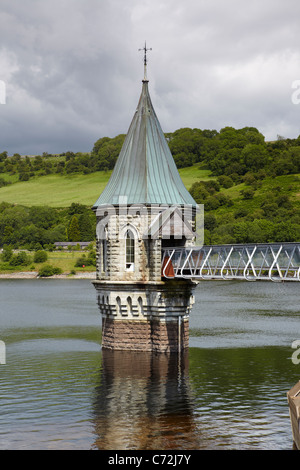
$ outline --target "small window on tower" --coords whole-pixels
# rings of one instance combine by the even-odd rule
[[[131,230],[127,230],[126,235],[126,269],[130,271],[134,271],[134,263],[135,247],[135,243],[134,236]]]

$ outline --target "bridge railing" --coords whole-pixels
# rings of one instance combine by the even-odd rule
[[[164,248],[162,251],[162,276],[166,278],[214,279],[242,279],[250,281],[259,280],[284,281],[300,281],[300,242],[298,243],[285,243],[234,245],[217,245],[197,247],[190,247]]]

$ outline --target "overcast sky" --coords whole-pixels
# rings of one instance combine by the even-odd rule
[[[276,139],[277,135],[294,138],[300,134],[300,104],[293,103],[292,94],[298,91],[292,87],[298,79],[300,87],[300,0],[52,0],[0,0],[0,81],[6,85],[6,99],[3,105],[3,87],[0,96],[0,151],[23,154],[60,153],[66,151],[90,151],[98,138],[127,132],[138,102],[143,78],[143,53],[139,50],[147,40],[148,54],[148,69],[149,89],[153,104],[164,131],[171,132],[183,127],[219,130],[227,125],[237,128],[254,125],[269,140]]]

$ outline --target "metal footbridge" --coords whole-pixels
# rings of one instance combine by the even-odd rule
[[[169,279],[178,278],[184,278],[198,280],[211,280],[215,279],[224,280],[228,280],[237,279],[251,281],[259,280],[282,281],[300,281],[300,242],[294,243],[285,243],[230,245],[217,245],[197,247],[175,247],[163,248],[162,253],[162,276]]]

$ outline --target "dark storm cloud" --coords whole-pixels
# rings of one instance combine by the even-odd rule
[[[296,138],[299,134],[299,119],[300,107],[291,102],[292,82],[300,78],[298,39],[298,22],[300,6],[296,0],[277,1],[191,0],[184,2],[176,0],[86,0],[2,0],[0,7],[1,40],[0,57],[0,79],[6,83],[7,91],[6,105],[0,105],[0,150],[6,150],[10,153],[33,154],[44,152],[89,151],[99,137],[126,133],[138,101],[143,73],[143,54],[137,50],[143,46],[145,39],[152,50],[149,54],[148,74],[152,99],[163,128],[166,132],[187,126],[192,127],[216,129],[229,125],[239,128],[248,125],[257,127],[269,139],[281,135]]]

